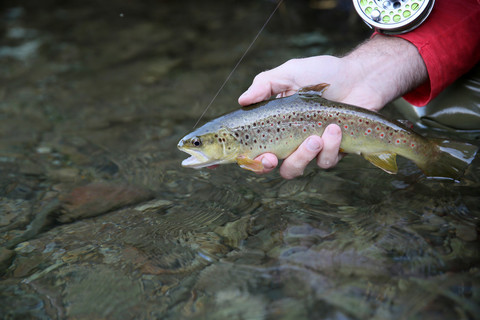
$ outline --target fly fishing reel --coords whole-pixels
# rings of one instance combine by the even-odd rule
[[[401,34],[413,30],[423,23],[430,13],[434,4],[435,0],[352,0],[357,12],[367,25],[385,34]]]

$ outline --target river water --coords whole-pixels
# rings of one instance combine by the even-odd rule
[[[346,156],[335,169],[325,170],[309,167],[304,176],[286,182],[276,172],[260,176],[228,164],[213,170],[191,170],[179,166],[186,155],[175,148],[178,140],[190,130],[276,5],[270,1],[124,1],[7,1],[0,4],[0,275],[0,313],[4,319],[474,319],[480,314],[480,250],[478,233],[480,214],[480,164],[477,158],[459,183],[426,179],[412,162],[399,160],[400,174],[391,176],[356,156]],[[236,101],[257,73],[297,56],[345,53],[369,35],[369,30],[352,12],[347,1],[285,1],[207,113],[203,122],[238,107]],[[393,108],[385,109],[387,116],[399,117]]]

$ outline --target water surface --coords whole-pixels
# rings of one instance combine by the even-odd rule
[[[286,182],[276,172],[262,177],[228,164],[215,170],[190,170],[179,165],[186,156],[175,148],[179,139],[188,132],[276,5],[268,1],[108,1],[50,1],[4,2],[1,7],[0,74],[0,262],[0,313],[4,319],[444,319],[475,319],[480,313],[480,258],[478,233],[480,214],[480,166],[477,158],[460,183],[426,179],[412,162],[399,160],[400,174],[390,176],[357,156],[347,156],[336,168],[324,171],[311,166],[302,177]],[[255,74],[292,58],[317,54],[342,54],[368,36],[369,32],[342,1],[335,9],[318,9],[322,1],[286,1],[206,115],[205,121],[237,107],[236,98],[247,88]],[[395,110],[386,110],[387,115],[397,117]]]

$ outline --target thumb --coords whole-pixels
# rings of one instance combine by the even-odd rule
[[[267,99],[272,95],[270,95],[271,89],[267,86],[269,85],[265,86],[258,85],[254,83],[239,97],[238,102],[240,105],[244,106],[256,103]]]

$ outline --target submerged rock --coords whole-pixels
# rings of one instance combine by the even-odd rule
[[[129,185],[116,184],[104,182],[96,182],[75,188],[69,193],[61,198],[62,205],[60,214],[57,220],[64,223],[75,220],[97,216],[103,213],[125,206],[134,204],[148,200],[152,197],[151,192],[143,188]]]

